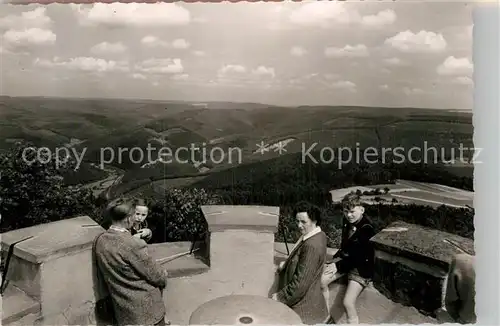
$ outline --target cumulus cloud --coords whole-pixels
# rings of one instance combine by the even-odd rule
[[[142,44],[147,47],[154,48],[171,48],[169,47],[176,49],[186,49],[190,47],[190,43],[188,42],[184,39],[176,39],[170,43],[159,38],[155,36],[149,35],[148,36],[144,36],[141,40],[141,44]]]
[[[113,43],[105,42],[101,42],[101,43],[94,45],[90,50],[90,52],[96,55],[117,54],[124,53],[127,49],[128,48],[122,44],[124,43],[119,42]]]
[[[103,60],[105,59],[90,57],[80,57],[72,58],[68,60],[62,60],[55,56],[52,60],[48,60],[44,59],[36,58],[33,63],[36,66],[47,68],[60,68],[77,71],[90,72],[125,72],[129,71],[128,63],[125,61]]]
[[[336,1],[323,1],[319,2],[310,2],[291,12],[289,16],[289,21],[293,24],[306,27],[321,27],[326,28],[331,27],[336,24],[347,24],[356,23],[370,28],[383,26],[393,24],[396,19],[396,13],[392,10],[384,10],[372,15],[363,16],[352,6],[348,6],[344,3]]]
[[[23,12],[17,15],[8,15],[4,17],[0,18],[0,28],[15,29],[22,29],[47,27],[47,25],[51,24],[52,20],[46,13],[46,8],[41,6],[29,11]]]
[[[6,31],[3,35],[3,40],[7,46],[19,46],[42,45],[51,45],[55,43],[57,37],[50,29],[32,28],[28,29],[20,30],[10,30]]]
[[[468,58],[457,58],[453,56],[448,56],[444,61],[444,62],[437,67],[437,73],[441,75],[457,75],[468,76],[472,74],[473,70],[473,65]]]
[[[247,70],[244,66],[240,65],[236,65],[230,64],[228,65],[226,65],[220,68],[218,72],[219,75],[222,75],[230,73],[246,73],[247,71]]]
[[[184,70],[181,59],[176,58],[174,59],[166,58],[162,59],[152,58],[153,59],[148,59],[141,62],[135,65],[135,70],[142,73],[151,74],[178,74],[183,72]]]
[[[186,49],[190,47],[190,44],[184,39],[177,39],[172,42],[172,47],[176,49]]]
[[[287,79],[287,83],[290,85],[299,85],[302,87],[317,87],[319,84],[327,88],[345,89],[353,91],[357,90],[356,89],[356,85],[349,81],[342,80],[340,74],[332,73],[319,73],[315,72],[300,76]]]
[[[274,77],[276,76],[275,69],[271,67],[267,67],[262,65],[256,67],[248,68],[242,65],[236,64],[228,64],[221,67],[218,71],[216,77],[212,80],[211,85],[234,87],[254,87],[267,89],[276,86],[278,82]]]
[[[270,67],[260,66],[258,67],[252,71],[252,75],[253,74],[257,76],[269,76],[273,78],[275,77],[275,69]]]
[[[381,11],[374,15],[368,15],[361,18],[361,23],[366,26],[369,27],[374,28],[392,24],[396,21],[396,15],[394,11],[390,9],[385,10]]]
[[[417,33],[407,30],[386,39],[384,43],[402,52],[411,53],[440,52],[446,49],[447,43],[443,35],[436,33],[422,30]]]
[[[295,46],[291,48],[290,53],[292,56],[301,57],[307,54],[307,52],[303,47],[297,46]]]
[[[71,6],[76,13],[81,24],[86,25],[104,25],[114,27],[134,26],[135,27],[161,27],[175,25],[186,25],[190,23],[191,19],[190,12],[179,4],[175,3],[165,3],[161,2],[155,3],[120,3],[116,2],[107,4],[103,3],[95,3],[89,8],[80,4],[72,4]]]
[[[353,92],[357,91],[356,90],[356,84],[350,81],[337,81],[330,85],[333,87],[333,88],[345,90]]]
[[[314,2],[308,3],[295,10],[289,15],[289,19],[292,23],[303,26],[311,26],[328,27],[333,23],[348,23],[359,19],[358,14],[355,12],[348,10],[344,4],[340,2]]]
[[[149,35],[144,37],[141,40],[141,44],[143,44],[145,46],[154,48],[155,47],[169,47],[169,43],[158,38],[159,37]]]
[[[329,47],[325,49],[324,53],[326,57],[332,57],[336,58],[341,57],[365,57],[369,55],[369,52],[366,46],[362,44],[357,44],[359,45],[350,46],[352,45],[347,45],[342,48],[333,47]]]

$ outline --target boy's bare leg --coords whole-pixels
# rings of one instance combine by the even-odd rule
[[[343,303],[347,317],[347,324],[359,324],[359,320],[356,309],[356,301],[358,297],[364,288],[362,285],[355,281],[349,280],[344,299]]]

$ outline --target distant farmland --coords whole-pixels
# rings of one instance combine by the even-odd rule
[[[425,205],[436,207],[443,205],[459,208],[473,207],[473,192],[463,190],[442,185],[404,180],[397,180],[395,184],[390,184],[372,185],[359,187],[355,186],[348,188],[336,189],[329,191],[332,197],[332,201],[337,202],[346,194],[352,191],[356,192],[358,189],[363,193],[362,198],[368,204],[378,204],[382,203],[402,205],[414,204]],[[376,189],[380,190],[380,194],[365,194]],[[386,187],[388,192],[383,191]]]

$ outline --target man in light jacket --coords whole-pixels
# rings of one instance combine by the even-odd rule
[[[108,206],[107,210],[112,224],[108,230],[99,236],[95,243],[95,252],[97,267],[97,271],[105,282],[112,300],[115,318],[118,325],[165,325],[165,307],[162,296],[162,292],[167,282],[167,273],[161,269],[147,252],[147,245],[145,241],[131,235],[130,229],[134,221],[133,215],[134,207],[130,203],[118,202]]]

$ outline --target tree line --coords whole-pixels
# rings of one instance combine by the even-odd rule
[[[329,238],[329,245],[335,247],[339,245],[342,220],[342,211],[338,204],[332,204],[329,192],[333,188],[391,183],[398,178],[439,183],[435,180],[445,180],[444,184],[465,189],[472,188],[472,178],[457,178],[436,167],[401,165],[383,165],[349,164],[339,171],[326,165],[304,164],[296,157],[290,156],[284,159],[267,161],[239,167],[208,176],[201,181],[180,189],[168,189],[163,193],[139,192],[134,195],[144,198],[150,207],[149,226],[153,231],[153,242],[180,241],[191,241],[203,239],[208,229],[200,207],[204,205],[224,204],[233,205],[260,205],[279,206],[280,217],[276,241],[295,242],[299,235],[295,220],[291,213],[296,202],[305,201],[320,208],[323,215],[323,227]],[[65,171],[73,167],[71,162],[61,168],[57,168],[54,163],[36,163],[29,165],[22,159],[22,149],[31,144],[20,143],[0,155],[0,194],[1,232],[12,230],[87,214],[98,222],[103,224],[102,211],[107,203],[80,185],[69,185],[63,181]],[[474,210],[441,206],[436,208],[419,205],[392,205],[385,202],[366,206],[366,213],[373,221],[378,231],[394,221],[400,220],[433,228],[473,239],[474,233]],[[380,189],[372,194],[383,194],[387,189]]]

